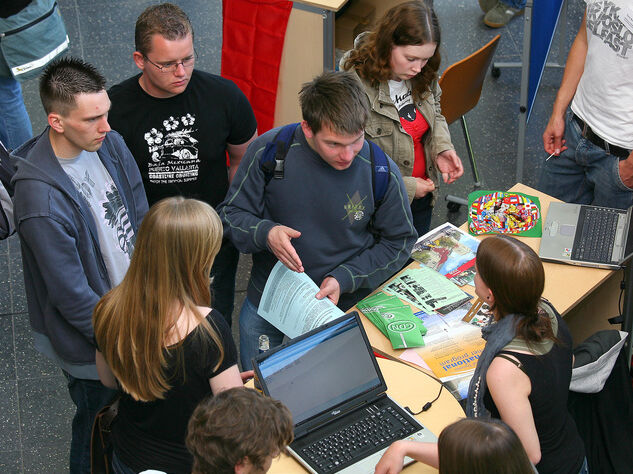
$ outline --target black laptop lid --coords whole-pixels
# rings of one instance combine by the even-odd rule
[[[290,341],[286,344],[270,351],[259,355],[254,361],[254,367],[264,393],[284,403],[292,413],[296,431],[304,431],[299,427],[307,428],[313,422],[320,424],[337,416],[346,409],[346,404],[356,405],[367,399],[372,399],[386,390],[386,385],[379,369],[358,314],[354,312],[346,315]]]

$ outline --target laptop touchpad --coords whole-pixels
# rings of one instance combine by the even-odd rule
[[[576,231],[576,226],[574,225],[565,224],[561,224],[559,229],[560,229],[559,235],[563,236],[574,236]]]

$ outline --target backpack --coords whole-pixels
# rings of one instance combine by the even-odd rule
[[[12,200],[14,187],[11,184],[11,179],[15,173],[16,168],[2,142],[0,142],[0,240],[5,239],[15,232],[13,217],[13,204]]]
[[[300,123],[293,123],[285,126],[280,129],[275,136],[272,141],[268,142],[259,160],[260,167],[265,176],[265,183],[268,184],[271,179],[283,179],[284,175],[284,160],[292,143],[295,131]],[[388,188],[390,177],[388,156],[374,143],[367,139],[370,149],[370,156],[372,175],[372,188],[375,205],[374,214],[382,202]]]

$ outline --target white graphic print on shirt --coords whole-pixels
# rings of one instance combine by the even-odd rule
[[[412,98],[412,92],[408,85],[407,81],[397,81],[389,80],[388,83],[390,92],[390,96],[399,113],[399,116],[412,123],[416,118],[416,110]]]
[[[602,39],[602,41],[621,57],[626,58],[630,57],[630,52],[633,46],[633,32],[626,28],[619,18],[620,7],[609,0],[604,0],[588,4],[586,21],[588,30],[594,35]]]
[[[144,138],[148,145],[151,160],[148,164],[148,178],[150,182],[159,184],[180,183],[194,181],[198,178],[200,161],[198,157],[198,140],[193,137],[193,133],[197,131],[193,126],[196,120],[194,115],[189,113],[177,118],[172,116],[162,121],[163,127],[159,129],[153,128],[144,134]]]

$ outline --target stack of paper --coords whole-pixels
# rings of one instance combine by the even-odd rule
[[[366,298],[356,305],[363,313],[390,341],[394,349],[399,349],[413,347],[420,347],[424,346],[424,342],[423,337],[427,331],[421,320],[414,316],[413,312],[410,306],[403,304],[397,297],[385,295],[384,293],[378,293]]]

